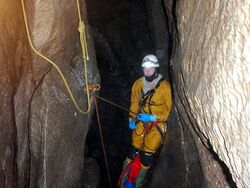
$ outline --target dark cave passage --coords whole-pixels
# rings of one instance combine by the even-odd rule
[[[250,110],[249,99],[250,52],[249,43],[249,6],[245,1],[159,0],[77,0],[71,1],[41,0],[0,1],[0,95],[1,99],[0,118],[0,188],[17,187],[34,187],[87,188],[110,187],[95,111],[100,114],[103,135],[112,183],[111,187],[115,187],[122,170],[122,165],[131,147],[131,135],[138,137],[137,150],[141,145],[141,151],[129,155],[130,160],[139,154],[142,162],[138,164],[143,167],[141,179],[146,175],[145,187],[160,188],[223,188],[248,187],[250,183],[249,149],[250,143],[249,114]],[[121,106],[123,110],[100,100],[96,109],[93,98],[98,95]],[[145,137],[149,135],[152,126],[156,134],[149,141],[158,142],[153,150],[146,144]],[[131,97],[131,86],[143,75],[155,79],[152,85],[144,78],[139,80],[140,86],[133,87],[133,97]],[[149,54],[155,54],[157,58],[146,60],[142,69],[142,59]],[[167,135],[163,145],[153,154],[159,146],[164,131]],[[101,83],[101,90],[95,93],[91,88]],[[130,107],[130,98],[136,98],[134,110]],[[162,81],[157,72],[160,65],[159,71],[166,80]],[[140,119],[144,114],[149,120]],[[142,134],[136,133],[141,128]],[[151,161],[152,154],[156,160]],[[167,132],[165,125],[167,116]],[[148,100],[142,100],[146,95]]]
[[[87,1],[88,13],[88,18],[93,31],[98,67],[101,77],[101,89],[100,96],[108,99],[128,109],[130,102],[130,89],[133,83],[138,77],[142,75],[140,64],[141,58],[146,54],[154,51],[152,37],[149,31],[149,24],[147,18],[146,5],[144,1],[107,1],[103,2],[91,1]],[[130,143],[131,132],[128,128],[127,124],[128,120],[128,113],[100,101],[99,106],[107,155],[113,186],[115,188],[122,168],[122,163],[127,154]],[[96,118],[94,119],[87,137],[88,153],[91,157],[96,158],[101,168],[101,184],[104,188],[109,186],[100,140]]]
[[[130,93],[133,82],[137,79],[142,76],[141,61],[144,56],[151,53],[155,54],[159,57],[161,66],[160,71],[164,75],[166,79],[169,79],[169,67],[172,38],[167,23],[167,15],[164,3],[155,3],[147,0],[141,1],[117,1],[111,0],[103,2],[91,0],[87,1],[88,13],[88,17],[94,38],[98,67],[101,77],[101,87],[100,96],[110,100],[128,109],[130,104]],[[181,126],[174,108],[168,124],[168,128],[167,139],[161,154],[159,150],[153,166],[150,171],[148,177],[148,186],[155,187],[202,187],[204,179],[199,163],[194,141],[188,129]],[[99,112],[101,115],[101,120],[105,144],[113,187],[116,187],[117,183],[122,167],[122,163],[126,156],[130,145],[131,130],[128,127],[128,112],[123,111],[101,101],[99,101]],[[102,150],[96,117],[94,118],[86,140],[87,154],[87,158],[96,159],[100,167],[101,183],[101,187],[109,187],[109,183]],[[160,32],[165,34],[159,37]],[[152,182],[151,177],[154,177]]]

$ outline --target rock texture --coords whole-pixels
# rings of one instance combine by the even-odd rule
[[[86,0],[88,7],[88,19],[92,27],[96,28],[97,31],[102,34],[104,38],[113,51],[115,57],[118,61],[120,67],[121,65],[124,74],[127,78],[126,82],[131,85],[138,76],[141,75],[141,71],[140,67],[142,59],[146,54],[155,52],[150,28],[149,16],[145,0],[126,1],[108,0],[104,1],[96,0]]]
[[[49,64],[33,53],[28,45],[21,8],[21,2],[0,0],[1,7],[0,16],[1,25],[0,34],[0,57],[1,61],[0,66],[0,95],[2,103],[1,108],[0,125],[1,129],[0,134],[1,143],[0,152],[0,187],[81,187],[83,183],[84,153],[84,145],[91,113],[87,115],[80,114],[74,106],[57,71]],[[77,26],[78,28],[78,19],[76,1],[71,2],[64,0],[59,3],[53,0],[37,1],[26,0],[25,3],[32,39],[35,47],[43,54],[54,61],[60,68],[64,74],[77,101],[82,108],[86,109],[86,95],[84,90],[85,86],[82,75],[82,61],[80,55]],[[88,30],[87,34],[90,59],[88,63],[89,77],[89,82],[99,82],[99,76],[96,65],[92,39]],[[82,15],[86,21],[86,6],[82,0]]]
[[[179,110],[184,113],[185,108],[188,115],[186,121],[191,120],[189,124],[197,138],[196,142],[199,150],[204,172],[209,185],[216,187],[220,186],[224,188],[225,184],[218,181],[222,180],[219,174],[209,175],[209,171],[212,169],[220,171],[212,161],[207,159],[201,142],[211,150],[218,154],[218,161],[222,160],[229,169],[232,176],[238,187],[250,187],[250,181],[249,175],[250,171],[250,159],[249,154],[250,142],[249,138],[250,132],[249,124],[250,120],[250,105],[249,101],[250,97],[249,93],[250,89],[250,36],[249,32],[250,20],[249,5],[250,1],[246,0],[242,1],[238,0],[232,1],[210,1],[192,0],[190,1],[178,0],[176,9],[177,23],[179,42],[176,46],[172,64],[174,72],[174,79],[176,86],[176,100]]]
[[[22,16],[20,4],[18,4],[13,0],[7,2],[2,0],[0,2],[1,11],[0,12],[0,25],[1,23],[0,32],[0,96],[1,100],[0,113],[0,178],[0,187],[16,187],[16,180],[17,164],[15,159],[17,150],[16,143],[17,137],[15,117],[16,115],[14,103],[14,96],[16,92],[21,75],[21,70],[24,69],[24,64],[28,65],[28,61],[30,60],[29,56],[27,52],[27,43],[24,36],[24,25],[19,25],[19,23],[22,23]]]
[[[188,127],[180,121],[175,106],[172,110],[167,125],[168,125],[168,129],[165,141],[159,156],[157,155],[156,165],[153,165],[151,182],[149,183],[148,187],[155,188],[170,188],[174,187],[181,188],[199,188],[206,187],[203,172],[200,163],[200,161],[195,142],[191,133]]]
[[[88,19],[91,25],[95,42],[95,46],[98,63],[98,67],[102,79],[100,96],[110,100],[128,109],[130,102],[130,90],[134,81],[140,77],[142,73],[141,66],[141,62],[144,55],[154,51],[154,47],[151,34],[149,27],[148,12],[145,0],[126,1],[108,0],[87,0],[88,15]],[[131,132],[128,128],[128,113],[107,103],[99,101],[99,109],[103,132],[103,136],[111,175],[112,186],[116,187],[122,168],[123,161],[126,157],[130,143]],[[89,147],[88,154],[97,160],[100,166],[101,178],[101,185],[104,187],[110,187],[106,169],[103,154],[99,137],[97,121],[94,119],[90,130],[88,134],[87,144]]]
[[[147,13],[150,31],[150,34],[152,38],[155,53],[158,57],[161,68],[160,70],[163,75],[169,80],[169,70],[170,50],[169,52],[170,46],[170,37],[169,32],[168,21],[166,15],[165,16],[167,6],[162,1],[156,0],[149,0],[144,2],[147,4]]]

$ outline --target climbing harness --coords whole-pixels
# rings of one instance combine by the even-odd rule
[[[89,88],[91,92],[92,90],[92,96],[94,97],[94,101],[96,110],[97,122],[98,122],[99,132],[101,140],[102,147],[104,156],[105,163],[107,171],[109,181],[110,185],[110,187],[112,187],[111,176],[110,178],[109,167],[106,152],[106,151],[105,147],[104,142],[100,119],[99,110],[97,102],[97,99],[101,100],[105,102],[123,110],[131,113],[134,114],[135,117],[137,114],[125,108],[120,105],[114,103],[109,100],[106,99],[95,94],[94,93],[94,92],[99,90],[100,89],[100,85],[94,84],[89,84]],[[131,164],[132,166],[132,163]],[[138,172],[139,174],[139,171]]]
[[[118,187],[126,181],[131,182],[131,183],[136,181],[137,178],[142,167],[141,158],[139,152],[142,151],[143,147],[146,147],[149,149],[151,149],[145,146],[145,136],[148,132],[149,127],[145,123],[143,124],[144,128],[141,135],[138,136],[143,136],[143,142],[139,149],[135,153],[133,156],[133,158],[126,167],[127,168],[124,168],[119,178],[117,185]],[[135,133],[137,134],[136,131]]]
[[[112,102],[111,101],[99,96],[95,95],[93,91],[92,94],[94,96],[94,100],[95,104],[96,112],[97,119],[99,130],[101,141],[103,151],[105,162],[106,167],[109,181],[110,185],[111,188],[112,186],[112,184],[110,175],[109,171],[109,167],[107,159],[106,151],[104,143],[101,125],[100,119],[99,110],[97,103],[97,99],[99,99],[103,101],[116,107],[128,112],[133,113],[134,113],[135,116],[137,114],[133,112],[132,112],[125,108],[119,105]],[[95,89],[98,90],[100,89],[100,86],[92,85],[94,86],[90,85],[90,88],[94,91]]]
[[[133,158],[122,172],[119,178],[117,186],[120,187],[120,185],[127,181],[133,183],[131,182],[136,182],[136,180],[139,174],[141,167],[142,169],[141,157],[139,153],[141,150],[142,152],[142,148],[146,147],[147,149],[152,150],[152,149],[145,145],[145,137],[153,126],[155,126],[161,135],[162,139],[161,145],[164,143],[165,137],[166,134],[163,133],[160,128],[156,122],[152,122],[151,125],[146,124],[148,123],[143,123],[144,128],[143,129],[142,134],[138,135],[139,136],[143,136],[143,142],[139,150],[138,148],[138,152],[136,152]],[[137,134],[135,129],[135,134]]]
[[[103,137],[100,119],[99,111],[97,103],[97,99],[99,99],[105,102],[123,110],[133,114],[136,118],[137,114],[127,109],[120,105],[116,104],[112,102],[111,101],[99,96],[94,94],[94,92],[92,92],[92,96],[94,96],[94,99],[96,111],[97,119],[99,130],[102,146],[105,162],[106,167],[109,181],[110,185],[111,188],[112,186],[109,170],[109,167],[107,159],[105,147]],[[100,88],[100,86],[98,85],[89,85],[90,90],[94,90],[92,91],[96,90],[94,89],[99,90]],[[137,168],[138,172],[138,173],[134,171],[134,175],[131,174],[131,179],[133,179],[133,176],[134,178],[136,173],[138,177],[139,170]],[[135,164],[133,159],[133,163],[130,163],[129,166],[136,165],[138,166],[138,161]],[[127,166],[126,170],[127,169],[128,170],[131,168]],[[136,159],[138,160],[140,159]],[[122,177],[121,175],[120,177]],[[139,158],[139,155],[138,156]],[[126,175],[126,172],[125,173]]]
[[[78,31],[79,31],[81,47],[82,51],[83,60],[84,64],[84,68],[83,72],[85,77],[85,81],[87,97],[87,110],[85,111],[81,109],[76,101],[74,96],[66,80],[64,75],[61,70],[56,64],[56,63],[51,60],[36,49],[31,39],[28,23],[26,11],[24,3],[24,0],[21,0],[23,15],[25,26],[29,44],[32,50],[40,57],[52,65],[57,71],[61,77],[73,103],[80,113],[85,114],[89,113],[90,111],[91,104],[90,103],[90,93],[89,93],[91,90],[94,97],[94,100],[96,109],[97,119],[99,127],[99,131],[101,139],[102,147],[104,155],[110,186],[112,188],[112,184],[109,169],[107,157],[104,143],[102,130],[100,120],[99,112],[97,102],[97,98],[103,101],[113,105],[132,114],[135,118],[137,114],[137,113],[132,112],[123,107],[112,102],[108,100],[98,96],[94,94],[94,92],[99,90],[100,89],[100,85],[94,84],[89,84],[88,81],[87,66],[87,62],[89,59],[87,44],[86,37],[86,30],[85,25],[82,19],[79,0],[75,0],[77,1],[77,6],[79,21]],[[134,180],[138,175],[141,163],[140,162],[140,158],[139,154],[127,168],[128,171],[133,165],[137,165],[136,170],[133,171],[130,176],[130,181],[134,181]]]
[[[77,0],[77,5],[79,20],[79,25],[78,29],[80,34],[80,40],[82,49],[82,53],[84,61],[84,72],[86,89],[87,97],[87,110],[85,111],[81,109],[77,103],[69,86],[65,78],[65,77],[59,67],[51,60],[39,52],[34,46],[32,42],[28,24],[27,16],[25,7],[24,2],[24,0],[21,0],[23,15],[27,35],[29,44],[30,44],[31,48],[36,54],[49,63],[56,69],[61,77],[68,92],[76,108],[77,108],[80,113],[86,114],[90,112],[90,96],[88,86],[87,64],[87,62],[88,58],[89,60],[87,45],[86,38],[86,34],[84,22],[82,21],[80,7],[79,0]]]
[[[140,156],[139,152],[145,147],[150,150],[152,150],[152,149],[145,145],[145,138],[146,136],[154,126],[157,129],[161,136],[162,137],[161,144],[161,146],[164,142],[166,134],[161,129],[158,124],[158,122],[153,122],[147,123],[143,122],[143,129],[141,133],[137,133],[135,129],[134,132],[137,136],[141,136],[143,137],[143,141],[140,147],[133,157],[133,158],[127,166],[122,172],[119,178],[118,184],[118,188],[123,182],[124,180],[124,183],[126,178],[128,182],[135,182],[135,181],[138,176],[142,163],[141,165],[140,158]],[[160,79],[155,87],[147,92],[145,95],[142,89],[141,90],[141,101],[140,99],[138,106],[139,104],[138,114],[142,112],[145,105],[148,104],[149,106],[149,113],[151,113],[150,105],[156,105],[150,102],[156,90],[160,85],[164,79]],[[140,162],[140,166],[139,164],[138,166],[138,162]]]
[[[152,99],[153,95],[154,94],[156,90],[160,85],[164,79],[162,78],[161,78],[153,89],[149,90],[145,95],[142,88],[141,91],[141,96],[142,96],[140,101],[139,102],[139,110],[137,111],[142,111],[143,108],[146,104],[148,100],[149,102],[148,101],[149,105],[154,105],[150,103],[151,99]]]
[[[153,89],[149,90],[145,95],[142,88],[141,91],[141,96],[142,96],[140,101],[139,102],[139,106],[138,113],[143,112],[143,109],[145,106],[147,102],[149,106],[149,113],[151,114],[152,112],[150,108],[150,106],[156,106],[156,104],[151,103],[151,98],[152,100],[153,95],[158,87],[160,86],[164,79],[162,78],[161,78]],[[165,138],[165,134],[163,132],[160,127],[159,127],[157,122],[151,122],[150,126],[148,123],[143,123],[144,127],[144,130],[146,130],[147,133],[153,126],[156,127],[156,128],[160,134],[162,138],[162,143],[163,143]],[[136,133],[139,137],[140,136],[144,134],[144,131],[143,132],[142,134],[138,134],[135,130],[135,135]]]

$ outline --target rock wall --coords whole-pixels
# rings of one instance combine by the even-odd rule
[[[147,0],[149,1],[145,1],[147,5],[147,13],[150,31],[150,33],[153,43],[155,53],[159,60],[159,62],[161,67],[160,71],[162,75],[163,74],[165,78],[169,80],[169,67],[170,53],[169,49],[170,43],[169,44],[170,39],[169,32],[168,24],[166,15],[166,11],[165,9],[167,8],[162,1],[156,0]]]
[[[1,108],[0,125],[1,129],[0,134],[1,143],[0,152],[0,187],[83,187],[84,145],[91,113],[87,115],[80,114],[74,106],[58,73],[52,66],[37,56],[31,50],[27,40],[21,8],[21,2],[0,0],[1,7],[0,16],[1,25],[0,32],[0,57],[1,61],[0,66],[0,84]],[[26,0],[25,3],[30,30],[32,34],[32,40],[36,49],[55,62],[60,68],[64,74],[77,101],[84,110],[86,107],[86,95],[84,90],[85,86],[82,75],[83,70],[78,38],[78,19],[76,1],[71,2],[64,0],[59,3],[53,0],[37,1]],[[94,50],[92,39],[88,29],[87,37],[90,59],[88,63],[89,77],[89,82],[99,82],[99,76],[96,65]],[[86,22],[86,7],[84,1],[81,1],[82,7],[82,15]]]
[[[14,101],[13,97],[15,94],[17,85],[20,77],[22,66],[25,61],[24,59],[25,57],[27,62],[30,59],[27,52],[27,45],[26,41],[24,37],[24,29],[23,25],[19,25],[22,21],[22,16],[20,6],[13,0],[6,2],[2,0],[0,2],[1,11],[0,12],[0,25],[1,23],[0,32],[0,96],[1,100],[0,111],[0,175],[0,187],[16,187],[16,177],[17,167],[15,158],[16,152],[16,135],[15,116]]]
[[[153,165],[152,174],[152,179],[151,179],[148,187],[155,188],[170,188],[174,187],[181,188],[194,188],[198,187],[201,188],[205,187],[205,183],[204,176],[200,163],[200,161],[195,142],[191,133],[189,129],[185,124],[181,123],[179,118],[175,106],[172,110],[167,124],[168,128],[165,141],[161,151],[157,156],[156,165]]]
[[[119,64],[122,68],[128,85],[132,85],[132,84],[142,73],[140,67],[142,58],[147,54],[155,52],[151,32],[148,17],[147,6],[146,4],[147,0],[126,1],[108,0],[103,1],[97,0],[86,0],[88,7],[88,19],[92,27],[94,27],[98,33],[102,34],[102,35],[108,44],[111,48],[113,53]]]
[[[179,40],[175,48],[175,53],[172,61],[172,65],[174,73],[174,82],[176,89],[175,99],[181,116],[186,113],[185,121],[192,130],[194,135],[199,152],[208,187],[223,187],[228,186],[221,175],[225,174],[225,170],[213,159],[217,159],[221,164],[225,163],[238,187],[250,187],[250,181],[249,175],[250,171],[250,159],[249,155],[250,141],[248,138],[250,134],[249,121],[250,123],[250,104],[249,106],[250,92],[250,42],[249,27],[250,25],[249,0],[221,1],[212,1],[190,0],[191,1],[178,0],[176,8],[177,25]],[[206,148],[218,155],[211,156]]]

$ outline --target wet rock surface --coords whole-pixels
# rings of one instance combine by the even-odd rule
[[[230,178],[231,174],[238,187],[248,187],[250,183],[249,174],[250,167],[248,149],[250,146],[250,142],[248,138],[250,133],[249,126],[249,42],[249,7],[247,1],[216,1],[212,2],[208,1],[188,1],[179,0],[176,7],[177,25],[179,40],[175,49],[175,53],[172,64],[174,72],[174,78],[176,86],[176,100],[180,114],[188,114],[184,121],[193,130],[200,157],[202,166],[208,187],[217,187],[236,186]]]
[[[84,145],[91,113],[87,115],[80,114],[74,106],[57,71],[49,64],[33,53],[28,45],[21,8],[21,2],[17,3],[13,1],[1,2],[1,8],[5,11],[0,14],[1,23],[7,26],[1,28],[1,73],[0,85],[1,89],[1,98],[5,101],[1,107],[1,115],[0,119],[1,133],[1,146],[0,154],[1,158],[0,183],[0,187],[52,187],[80,187],[83,185],[84,153]],[[82,75],[82,62],[81,58],[77,58],[80,54],[77,29],[78,25],[78,19],[76,1],[69,2],[64,0],[59,4],[55,1],[25,1],[26,8],[32,40],[36,49],[52,60],[59,66],[66,78],[77,101],[84,110],[87,106],[86,101],[86,95],[84,91],[85,86]],[[99,76],[95,62],[95,57],[92,40],[89,32],[87,32],[88,44],[90,59],[88,63],[89,77],[89,82],[99,82]],[[86,20],[85,4],[82,0],[82,14]],[[8,30],[8,32],[4,31],[4,28]]]
[[[237,187],[247,187],[249,183],[249,159],[248,155],[249,141],[248,115],[249,111],[248,99],[249,71],[248,63],[249,45],[249,20],[248,7],[244,1],[227,2],[223,1],[176,1],[162,1],[160,5],[158,1],[120,1],[111,0],[103,2],[88,1],[89,19],[93,28],[89,27],[86,18],[86,4],[81,0],[82,14],[87,25],[87,40],[90,58],[88,65],[89,82],[99,82],[99,75],[95,58],[94,44],[90,32],[94,35],[98,64],[102,80],[101,96],[125,107],[129,107],[130,88],[134,80],[141,76],[141,59],[145,54],[157,52],[164,70],[168,70],[168,53],[174,53],[171,66],[173,88],[176,107],[169,118],[167,138],[148,180],[149,187]],[[106,173],[96,120],[95,118],[90,129],[89,125],[93,114],[81,115],[74,106],[57,71],[50,65],[31,51],[25,31],[20,2],[0,0],[0,60],[0,95],[1,99],[0,116],[0,187],[89,187],[108,186]],[[84,110],[87,105],[85,84],[82,72],[83,68],[77,28],[78,20],[76,1],[68,1],[64,0],[59,3],[53,0],[36,1],[26,0],[25,4],[33,43],[37,50],[54,61],[63,72],[77,101]],[[121,170],[121,164],[127,153],[130,141],[130,131],[127,126],[127,113],[99,101],[99,108],[113,185],[115,186]],[[170,49],[166,42],[176,40],[175,46]],[[173,36],[163,36],[165,30]],[[168,16],[168,20],[163,20],[163,15]],[[85,142],[89,130],[87,145]],[[158,10],[165,7],[166,11]],[[159,26],[164,21],[169,22]]]
[[[0,32],[0,94],[1,101],[0,110],[0,180],[0,187],[16,187],[17,169],[16,155],[17,149],[17,144],[16,146],[17,139],[16,134],[17,134],[15,117],[16,113],[14,101],[14,96],[17,91],[18,85],[19,85],[22,72],[25,68],[24,64],[28,67],[29,62],[30,58],[27,52],[27,43],[25,39],[24,29],[24,25],[19,25],[19,23],[22,23],[22,18],[21,7],[13,1],[6,2],[2,1],[0,3],[1,8],[0,15],[0,21],[1,25]]]
[[[200,165],[199,156],[197,151],[195,142],[191,133],[188,127],[181,123],[179,116],[175,108],[172,109],[168,123],[168,128],[165,141],[160,153],[158,153],[156,159],[154,168],[151,170],[152,172],[151,180],[148,186],[153,187],[166,188],[179,187],[177,188],[196,187],[205,187],[205,183],[203,172]]]

